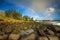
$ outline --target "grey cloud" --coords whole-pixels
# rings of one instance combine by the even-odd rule
[[[35,11],[36,14],[42,12],[44,12],[48,7],[52,7],[52,3],[53,5],[54,3],[53,7],[54,5],[55,7],[55,3],[57,5],[55,1],[56,0],[6,0],[7,2],[12,3],[19,7],[22,6],[26,7],[24,8],[28,8],[33,11],[30,12],[34,13]],[[51,10],[48,12],[44,14],[47,14],[45,18],[45,19],[50,16],[51,12],[52,14]],[[48,17],[48,15],[49,15],[49,16]]]
[[[18,6],[24,6],[28,7],[32,9],[38,13],[41,11],[42,11],[46,8],[51,5],[49,1],[47,0],[6,0],[6,1],[14,4]]]

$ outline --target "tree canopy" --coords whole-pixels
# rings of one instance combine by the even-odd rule
[[[13,18],[19,20],[29,21],[33,21],[33,16],[31,19],[30,17],[26,15],[22,16],[22,13],[15,11],[17,10],[11,9],[9,9],[5,11],[5,16],[8,17]]]

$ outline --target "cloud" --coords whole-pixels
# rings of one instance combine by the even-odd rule
[[[55,8],[51,8],[53,7],[49,8],[45,11],[44,15],[45,13],[45,20],[46,18],[52,20],[52,18],[50,16],[55,12]]]
[[[28,8],[25,10],[31,12],[35,14],[36,13],[33,9],[29,8]]]
[[[22,6],[29,6],[31,1],[29,0],[5,0],[6,2],[11,3],[19,7]]]
[[[44,0],[4,0],[7,2],[12,3],[17,6],[20,7],[22,6],[27,7],[32,9],[37,13],[38,13],[44,10],[48,7],[51,6],[51,3],[49,3],[53,1],[51,0],[52,1]]]
[[[35,19],[33,20],[43,20],[43,17],[41,17],[37,15],[36,15],[32,17]]]
[[[45,12],[45,14],[49,16],[55,12],[55,8],[48,8]]]
[[[18,7],[21,7],[22,6],[23,8],[25,8],[25,13],[28,13],[29,14],[29,12],[34,14],[33,18],[34,17],[34,19],[52,19],[52,18],[50,18],[50,15],[54,13],[55,10],[55,8],[53,8],[51,7],[52,4],[51,4],[52,0],[50,1],[49,0],[5,0],[6,2],[12,3]],[[44,12],[45,15],[45,17],[40,17],[39,15],[36,15],[41,12]],[[50,7],[49,9],[48,7]],[[54,0],[53,1],[54,2]],[[49,18],[48,18],[49,17]]]
[[[36,13],[33,9],[29,8],[27,8],[23,13],[25,14],[22,16],[27,15],[34,18],[34,20],[41,20],[43,18],[41,17],[37,14]]]
[[[56,10],[53,8],[49,8],[50,12],[54,12]]]
[[[49,6],[50,6],[50,4],[48,0],[34,0],[31,2],[31,6],[30,6],[34,11],[38,13],[44,10]]]
[[[39,12],[44,10],[45,9],[49,6],[51,5],[49,1],[47,0],[4,0],[10,3],[12,3],[19,7],[21,6],[28,7],[32,9],[37,13],[39,13]]]

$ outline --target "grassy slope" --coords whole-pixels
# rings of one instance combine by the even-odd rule
[[[5,22],[9,22],[13,23],[18,22],[25,22],[22,20],[18,20],[11,18],[6,17],[4,16],[0,16],[0,20]]]

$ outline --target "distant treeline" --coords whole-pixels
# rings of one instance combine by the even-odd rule
[[[19,12],[14,9],[9,9],[4,12],[5,16],[6,17],[7,17],[19,20],[29,21],[33,21],[33,16],[32,18],[26,15],[24,16],[21,15],[23,14]]]

